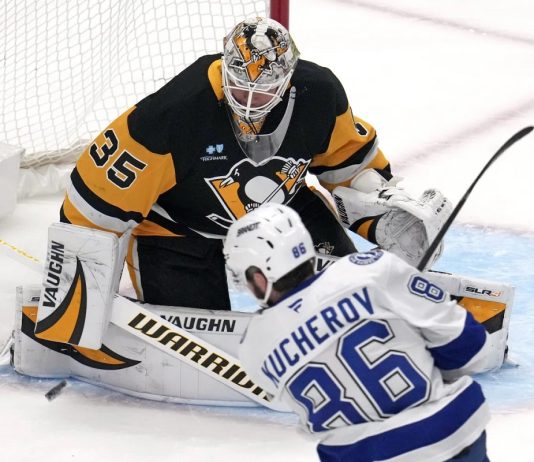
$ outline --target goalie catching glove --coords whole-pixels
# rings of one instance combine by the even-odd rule
[[[452,204],[442,193],[434,189],[426,190],[418,200],[414,199],[404,190],[396,186],[402,178],[394,177],[388,181],[375,170],[369,169],[358,174],[351,182],[349,187],[337,186],[332,193],[340,218],[345,227],[364,236],[384,249],[390,251],[412,265],[416,266],[452,211]],[[442,245],[441,242],[429,263],[433,263],[441,255]]]

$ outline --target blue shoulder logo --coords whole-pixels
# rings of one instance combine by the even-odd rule
[[[357,265],[368,265],[374,263],[382,257],[384,253],[381,249],[374,249],[364,253],[355,253],[349,256],[349,260],[353,263]]]

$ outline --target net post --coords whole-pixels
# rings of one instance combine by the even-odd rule
[[[287,29],[289,29],[289,0],[270,0],[270,14],[271,18],[277,21],[283,25]]]

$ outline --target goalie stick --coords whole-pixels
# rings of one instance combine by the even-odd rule
[[[477,183],[486,171],[501,155],[513,145],[531,132],[534,128],[533,126],[527,126],[516,133],[505,142],[490,159],[464,194],[440,230],[423,256],[417,267],[418,271],[423,271],[431,257],[434,253],[446,233],[471,193]]]
[[[231,355],[200,338],[162,318],[130,300],[117,294],[114,301],[111,316],[112,323],[168,354],[184,362],[221,382],[252,400],[271,409],[281,411],[289,411],[280,403],[273,403],[265,391],[250,379],[238,360]],[[154,336],[155,331],[158,335]]]
[[[114,301],[110,320],[113,324],[170,355],[210,376],[257,403],[270,409],[285,412],[289,410],[279,402],[272,402],[268,394],[251,380],[237,358],[206,341],[158,316],[140,305],[128,299],[117,294]],[[0,239],[0,250],[7,250],[3,253],[36,272],[43,273],[43,268],[38,259],[19,248]],[[154,332],[158,332],[158,336],[154,337]],[[58,393],[52,393],[54,398]]]

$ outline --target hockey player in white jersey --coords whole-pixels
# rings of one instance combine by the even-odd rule
[[[426,279],[424,275],[392,254],[381,250],[348,255],[317,275],[313,272],[314,249],[311,238],[296,212],[283,205],[267,204],[241,218],[230,227],[224,249],[228,269],[239,286],[248,288],[264,307],[251,322],[242,341],[240,359],[252,378],[268,392],[297,412],[309,431],[319,436],[318,452],[321,461],[456,462],[487,462],[485,434],[489,413],[480,385],[467,374],[483,370],[486,357],[487,333],[471,314],[451,300],[446,292]]]

